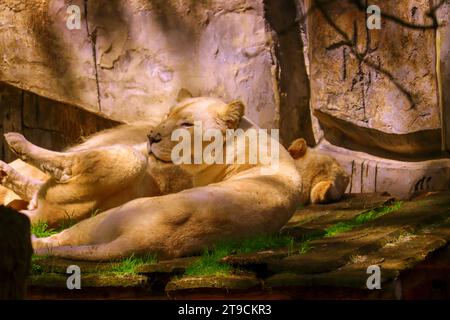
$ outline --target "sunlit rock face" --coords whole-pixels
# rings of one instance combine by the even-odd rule
[[[440,150],[450,151],[450,3],[444,4],[436,13],[441,28],[424,30],[407,28],[382,17],[380,30],[366,28],[366,14],[351,4],[350,0],[324,1],[330,18],[355,44],[342,46],[343,36],[317,11],[312,11],[303,27],[298,18],[308,10],[314,0],[194,0],[73,0],[2,0],[0,4],[0,80],[25,90],[23,102],[10,103],[0,91],[2,112],[11,116],[0,123],[0,130],[24,132],[32,141],[50,148],[60,148],[63,140],[55,137],[55,133],[76,132],[63,125],[44,135],[35,128],[48,130],[48,123],[34,123],[29,121],[39,108],[27,108],[27,91],[70,105],[75,105],[116,121],[127,122],[153,117],[160,118],[174,102],[179,90],[184,87],[196,95],[219,97],[226,101],[241,99],[246,105],[246,115],[263,128],[279,128],[282,142],[285,146],[298,137],[304,137],[309,143],[345,156],[340,158],[354,181],[365,181],[352,184],[351,192],[387,191],[404,195],[416,190],[415,185],[437,189],[449,183],[450,175],[448,159],[431,164],[426,161],[447,156]],[[393,1],[372,0],[368,3],[378,5],[383,13],[400,18],[409,24],[428,25],[432,22],[426,15],[431,6],[441,1],[415,0]],[[67,26],[70,14],[66,11],[72,3],[80,8],[80,28],[70,30]],[[432,168],[432,175],[408,166],[419,161],[424,167]],[[387,176],[403,178],[406,173],[411,176],[405,186]],[[10,159],[8,152],[2,151],[0,157]],[[391,170],[392,161],[399,161],[398,166]],[[65,118],[77,119],[70,111]],[[83,129],[97,127],[83,123]],[[26,109],[19,112],[15,104]],[[44,104],[52,109],[53,102]]]
[[[67,15],[64,5],[64,1],[0,1],[0,46],[1,50],[0,69],[0,80],[52,99],[86,107],[92,110],[97,110],[97,97],[94,65],[92,59],[92,50],[85,27],[78,30],[68,30],[65,23]]]
[[[226,100],[241,99],[247,106],[246,114],[263,128],[279,127],[281,119],[288,118],[290,127],[284,126],[286,144],[310,129],[305,119],[297,110],[305,109],[308,115],[309,90],[298,30],[291,25],[297,16],[294,1],[233,0],[229,1],[121,0],[106,0],[86,1],[42,0],[25,1],[5,0],[0,5],[0,43],[2,54],[0,61],[0,80],[53,99],[72,104],[97,112],[108,118],[127,122],[163,116],[173,103],[180,88],[186,88],[195,95],[214,96]],[[81,14],[80,29],[68,29],[67,22],[72,16],[67,11],[69,5],[78,5]],[[289,61],[278,61],[277,50],[279,42],[288,40],[291,44]],[[291,6],[288,18],[281,16],[270,19],[273,4]],[[281,30],[290,23],[291,27],[279,40],[271,24]],[[288,77],[300,85],[295,88],[280,80]]]
[[[274,87],[270,80],[273,76],[271,68],[273,62],[270,55],[262,12],[262,5],[257,1],[214,1],[208,7],[198,1],[105,1],[88,2],[88,14],[92,14],[88,19],[92,30],[98,30],[97,39],[98,71],[102,110],[114,116],[119,116],[125,112],[128,119],[140,119],[146,116],[161,116],[166,112],[180,88],[186,88],[196,95],[211,95],[230,99],[241,98],[250,106],[249,115],[262,126],[272,126],[276,112]],[[116,107],[122,105],[130,106],[129,110]]]
[[[450,4],[444,4],[435,12],[440,28],[432,29],[409,28],[381,16],[381,29],[369,30],[365,24],[369,15],[348,0],[331,2],[323,1],[326,15],[317,10],[310,11],[305,24],[306,33],[307,63],[310,76],[312,122],[315,139],[318,144],[316,148],[336,158],[352,178],[347,191],[352,193],[387,192],[403,199],[417,191],[448,189],[450,178],[450,161],[448,155],[450,141]],[[412,0],[404,1],[367,1],[378,6],[385,15],[397,17],[408,25],[432,25],[432,20],[427,17],[427,11],[441,1]],[[315,1],[298,0],[303,13],[308,11]]]
[[[334,144],[380,156],[407,160],[432,157],[441,151],[441,111],[439,103],[438,74],[436,68],[436,51],[440,49],[435,29],[424,30],[408,28],[381,17],[381,29],[369,30],[366,25],[366,12],[347,1],[337,1],[325,8],[330,18],[348,37],[343,36],[327,22],[323,14],[316,10],[308,19],[311,86],[311,106],[321,125],[322,132],[316,131],[316,136],[324,135],[326,139]],[[382,13],[399,17],[407,23],[418,25],[429,25],[433,22],[426,14],[430,8],[430,2],[425,0],[385,1],[369,1],[379,6]],[[438,16],[443,24],[449,17],[442,13],[448,8],[442,7]],[[353,41],[355,45],[342,45],[345,40]],[[448,45],[444,54],[448,54]]]
[[[437,16],[442,25],[437,31],[438,45],[438,49],[437,51],[439,59],[440,83],[440,94],[442,106],[442,119],[443,123],[442,127],[444,131],[442,135],[445,138],[442,145],[446,150],[450,150],[450,3],[447,1],[437,13]]]

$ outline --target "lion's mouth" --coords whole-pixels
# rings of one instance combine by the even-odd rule
[[[149,156],[152,156],[157,160],[164,163],[172,163],[172,161],[168,161],[159,157],[155,154],[154,153],[150,153]]]
[[[148,151],[148,155],[153,157],[157,160],[166,163],[172,163],[172,160],[163,159],[162,157],[157,154],[159,153],[154,151],[152,147],[155,144],[150,144],[152,143],[148,142],[147,147]]]

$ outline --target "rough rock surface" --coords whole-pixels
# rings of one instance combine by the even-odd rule
[[[132,1],[114,0],[89,1],[45,0],[22,1],[8,0],[0,3],[0,45],[2,52],[0,63],[0,80],[50,98],[82,107],[112,119],[128,122],[145,118],[163,116],[173,102],[180,88],[186,88],[196,95],[211,95],[227,100],[240,99],[248,106],[246,114],[261,126],[268,129],[278,127],[283,116],[290,121],[284,127],[287,143],[298,136],[310,135],[307,120],[299,110],[308,110],[309,94],[300,37],[295,19],[295,5],[293,0],[275,1],[271,0],[191,1],[158,0],[154,1],[136,0]],[[78,5],[81,13],[80,29],[69,30],[66,25],[70,15],[67,11],[68,5]],[[291,16],[281,20],[279,10],[288,8]],[[283,33],[277,38],[277,30]]]
[[[301,136],[312,146],[323,137],[333,145],[368,154],[353,159],[345,152],[343,165],[349,168],[362,167],[372,176],[350,190],[367,192],[388,191],[403,197],[420,185],[430,185],[432,190],[447,187],[448,161],[407,163],[447,156],[441,150],[450,150],[450,63],[449,3],[437,10],[437,18],[441,26],[438,30],[406,28],[382,17],[381,30],[367,30],[366,14],[347,1],[330,1],[326,8],[330,17],[355,44],[343,45],[344,37],[331,27],[317,10],[308,16],[307,24],[299,26],[297,14],[306,12],[313,1],[302,0],[162,1],[132,0],[95,1],[39,0],[27,1],[7,0],[0,3],[0,80],[27,90],[15,100],[6,97],[8,106],[2,108],[10,118],[0,124],[4,131],[21,130],[33,141],[46,147],[58,149],[66,143],[71,143],[75,126],[70,126],[70,139],[53,127],[65,122],[53,116],[33,119],[33,108],[26,108],[29,91],[56,100],[79,106],[107,118],[126,122],[164,115],[180,88],[187,88],[196,95],[212,95],[228,100],[239,98],[247,104],[247,116],[264,128],[279,128],[284,145]],[[411,24],[428,26],[432,21],[425,16],[431,6],[441,1],[415,0],[386,2],[380,0],[371,2],[378,5],[384,14],[396,16]],[[69,30],[66,25],[69,18],[67,10],[70,3],[80,7],[80,29]],[[433,176],[432,182],[420,182],[430,170]],[[92,126],[86,120],[81,126],[91,133]],[[8,150],[3,147],[3,159],[11,160]],[[28,115],[18,110],[21,100]],[[47,101],[46,106],[52,108],[54,104]],[[405,175],[398,183],[394,180]]]
[[[389,158],[403,156],[412,159],[425,155],[429,156],[441,150],[440,135],[441,117],[449,117],[448,112],[441,116],[436,65],[436,51],[439,47],[434,29],[411,29],[384,18],[381,19],[381,29],[369,30],[366,25],[366,13],[347,1],[338,1],[324,7],[330,18],[345,36],[341,34],[328,23],[323,15],[317,10],[308,18],[310,71],[311,81],[311,105],[324,130],[325,138],[334,144],[357,150],[365,148],[371,152]],[[425,16],[431,5],[429,1],[421,0],[410,0],[406,1],[373,1],[369,3],[378,5],[383,13],[396,16],[408,23],[427,26],[433,22]],[[445,81],[448,70],[448,61],[443,57],[448,57],[448,32],[441,31],[441,62]],[[443,24],[448,23],[448,9],[441,8],[438,16]],[[350,45],[344,45],[344,41],[350,41]],[[442,90],[441,95],[449,95]]]
[[[350,176],[350,182],[346,192],[355,193],[387,192],[399,198],[404,199],[409,197],[416,192],[446,190],[450,189],[450,159],[447,158],[412,162],[391,160],[361,152],[350,150],[332,145],[324,139],[316,148],[333,157],[343,166],[345,170]]]
[[[253,252],[230,255],[219,261],[229,264],[234,270],[230,273],[210,275],[185,276],[185,269],[198,258],[194,257],[147,263],[136,267],[133,273],[117,273],[120,262],[107,263],[81,262],[51,258],[35,259],[33,269],[34,273],[30,282],[29,298],[79,299],[108,298],[175,299],[179,298],[265,299],[284,299],[295,298],[318,299],[367,299],[382,298],[387,299],[448,298],[450,294],[450,251],[448,244],[450,237],[450,192],[438,193],[422,193],[411,201],[406,201],[397,209],[349,230],[331,236],[311,238],[309,249],[301,252],[295,248],[276,248]],[[348,195],[341,202],[325,205],[317,205],[300,208],[285,227],[283,233],[292,235],[296,242],[304,241],[305,236],[354,219],[361,214],[391,205],[393,198],[384,194]],[[82,271],[81,285],[83,290],[65,290],[67,265],[78,264]],[[369,265],[378,265],[381,269],[381,290],[367,290],[366,283],[368,278],[367,269]]]
[[[443,131],[442,135],[443,139],[443,149],[450,150],[450,3],[446,2],[443,6],[441,10],[439,10],[437,16],[442,25],[437,32],[437,36],[439,40],[438,44],[439,44],[438,50],[440,67],[440,90],[442,115],[441,118],[443,122]]]

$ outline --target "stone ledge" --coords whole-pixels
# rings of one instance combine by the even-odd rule
[[[234,267],[232,273],[216,276],[183,276],[185,270],[198,257],[190,257],[140,265],[134,269],[134,275],[111,273],[111,269],[117,268],[119,262],[105,263],[80,262],[53,258],[37,259],[34,264],[41,268],[40,274],[32,275],[30,285],[30,295],[41,297],[62,297],[83,298],[100,296],[105,298],[126,297],[159,299],[180,297],[187,298],[215,297],[220,298],[318,298],[322,297],[361,298],[389,298],[414,296],[413,292],[417,286],[426,286],[432,290],[432,282],[450,286],[450,279],[446,280],[445,275],[450,273],[450,254],[444,254],[449,250],[450,232],[450,192],[424,194],[403,204],[397,211],[393,211],[348,231],[333,236],[310,241],[312,249],[302,254],[287,248],[277,248],[251,253],[230,255],[221,261]],[[339,213],[347,210],[361,213],[378,206],[389,204],[393,197],[378,195],[356,195],[345,198],[341,203],[307,207],[299,210],[285,229],[314,225],[323,230],[333,222],[348,221]],[[72,264],[78,264],[84,273],[82,280],[83,294],[68,293],[66,287],[66,267]],[[365,287],[368,266],[376,264],[381,267],[382,291],[370,292]],[[429,263],[428,269],[418,269],[421,265]],[[302,211],[310,215],[302,220]],[[418,270],[419,279],[415,279],[414,270]],[[403,286],[401,290],[397,288],[400,280]],[[355,217],[353,212],[345,218]]]
[[[145,264],[137,267],[135,271],[140,274],[153,274],[158,273],[177,274],[181,273],[182,274],[185,270],[191,263],[197,259],[196,257],[188,257],[186,258],[182,258],[164,261],[161,261],[157,263],[151,264]]]
[[[129,288],[127,287],[141,288],[145,286],[148,280],[146,276],[138,275],[97,274],[81,275],[81,284],[82,288],[95,288],[110,287]],[[51,273],[40,275],[32,275],[29,282],[29,286],[34,287],[61,288],[67,288],[67,279],[69,275],[65,276],[61,274]]]
[[[260,280],[254,275],[222,275],[218,276],[198,277],[185,277],[173,280],[168,283],[165,290],[170,293],[171,292],[192,289],[200,290],[201,289],[214,289],[235,290],[244,290],[253,289],[261,285]]]
[[[335,158],[344,168],[351,177],[351,181],[347,191],[351,193],[366,193],[387,192],[400,199],[408,199],[414,192],[440,191],[450,189],[450,159],[446,158],[431,160],[411,162],[391,160],[373,156],[363,152],[353,151],[332,145],[324,139],[317,147],[317,149]]]

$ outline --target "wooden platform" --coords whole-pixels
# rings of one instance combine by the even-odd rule
[[[184,275],[184,271],[198,257],[192,257],[139,265],[132,274],[121,274],[112,271],[120,263],[90,263],[50,258],[35,260],[27,297],[31,299],[51,298],[56,299],[85,299],[89,298],[106,299],[160,299],[183,298],[191,299],[218,298],[243,299],[383,299],[450,298],[450,252],[448,244],[450,237],[450,192],[423,194],[402,203],[398,210],[382,214],[378,217],[361,223],[358,217],[396,204],[395,199],[387,195],[375,194],[348,196],[339,203],[313,206],[299,209],[281,233],[293,236],[298,243],[308,244],[302,249],[282,248],[227,256],[220,262],[232,265],[234,271],[225,275],[190,277]],[[71,264],[79,265],[82,275],[81,290],[68,290],[66,286],[66,269]],[[381,273],[381,289],[368,290],[366,283],[369,276],[366,269],[372,265],[380,266]],[[347,231],[340,229],[355,221],[360,222]]]

